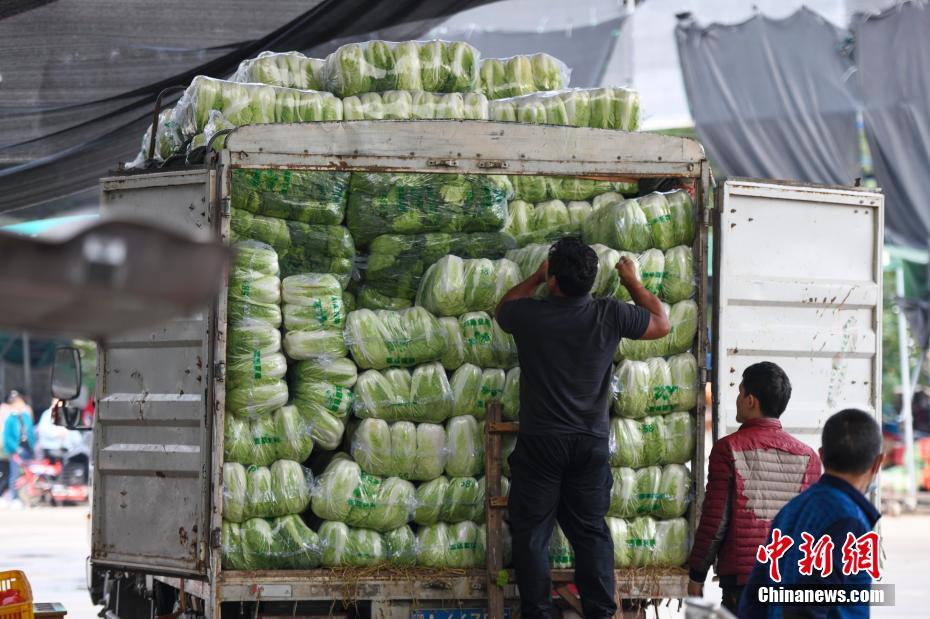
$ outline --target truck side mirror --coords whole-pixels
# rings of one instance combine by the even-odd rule
[[[56,349],[51,378],[51,391],[54,398],[64,401],[72,400],[79,395],[81,387],[81,362],[80,353],[75,347],[60,347]]]

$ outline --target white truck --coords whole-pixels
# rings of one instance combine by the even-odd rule
[[[320,170],[574,176],[619,181],[669,177],[693,184],[696,231],[694,253],[698,284],[699,327],[693,351],[699,361],[698,391],[709,381],[713,386],[713,437],[735,430],[735,398],[743,367],[771,358],[784,367],[795,385],[791,405],[783,420],[786,429],[816,447],[825,416],[847,405],[880,412],[883,196],[860,188],[815,186],[791,182],[731,179],[716,185],[702,147],[694,140],[644,133],[478,121],[355,122],[244,126],[227,135],[225,147],[199,166],[109,177],[101,180],[102,213],[147,218],[199,238],[230,238],[230,172],[236,168],[287,168]],[[297,616],[366,616],[382,618],[485,616],[490,598],[492,617],[516,615],[517,591],[498,571],[499,556],[488,548],[488,568],[443,575],[414,569],[399,573],[379,570],[227,571],[221,565],[222,479],[226,297],[224,289],[211,307],[196,315],[104,342],[99,348],[91,557],[94,596],[106,591],[110,616],[133,617],[166,615],[178,601],[189,612],[206,618]],[[619,599],[684,598],[688,572],[683,568],[618,570]],[[690,525],[696,527],[703,495],[705,450],[704,398],[698,398]],[[489,495],[489,518],[499,518],[501,500]],[[553,570],[554,582],[571,581],[571,570]]]

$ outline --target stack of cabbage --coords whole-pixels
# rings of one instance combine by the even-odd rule
[[[548,124],[634,131],[639,127],[639,104],[636,92],[621,88],[569,89],[570,70],[561,61],[543,53],[499,59],[481,59],[478,51],[467,43],[436,41],[397,43],[373,41],[343,45],[324,59],[309,58],[297,52],[276,53],[262,52],[258,57],[242,62],[230,81],[196,76],[174,109],[163,112],[159,119],[154,160],[160,163],[172,155],[205,146],[218,131],[249,124],[360,120],[402,120],[465,119]],[[146,166],[151,127],[143,137],[140,151],[131,167]],[[214,149],[223,148],[225,137],[213,142]]]
[[[314,272],[335,274],[344,286],[351,279],[354,268],[355,249],[352,237],[342,223],[345,213],[349,175],[342,173],[274,169],[264,170],[237,169],[232,172],[231,225],[233,240],[250,239],[268,244],[278,252],[283,275]]]
[[[226,410],[223,479],[224,491],[222,539],[225,566],[230,569],[310,568],[319,565],[319,546],[316,534],[297,516],[309,506],[313,475],[299,464],[308,458],[313,448],[310,424],[294,407],[286,406],[288,391],[284,378],[287,367],[281,348],[280,326],[282,321],[278,257],[271,247],[250,240],[235,244],[236,256],[230,276],[227,309],[230,327],[227,335]]]

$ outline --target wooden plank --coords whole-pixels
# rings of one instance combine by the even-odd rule
[[[508,502],[509,500],[507,496],[500,496],[496,497],[489,497],[490,508],[504,509],[508,507]]]
[[[519,422],[502,422],[498,421],[496,422],[486,421],[487,432],[497,434],[514,434],[519,432]]]
[[[500,434],[489,429],[486,433],[485,442],[486,518],[486,556],[488,611],[488,617],[496,619],[504,616],[504,591],[497,583],[498,574],[503,568],[502,527],[502,510],[494,508],[494,500],[501,499],[501,477],[502,439]],[[497,399],[487,402],[486,429],[501,423],[501,404]]]

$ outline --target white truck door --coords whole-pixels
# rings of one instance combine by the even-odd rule
[[[91,558],[95,564],[165,574],[201,576],[207,572],[209,548],[210,416],[212,309],[104,342],[98,346],[97,407],[94,433],[94,484],[92,513]],[[206,170],[102,179],[102,214],[139,217],[205,240],[211,236],[210,187]]]
[[[766,359],[784,368],[792,384],[792,396],[782,419],[783,429],[817,449],[820,445],[820,432],[827,417],[843,408],[856,407],[880,416],[883,206],[883,195],[860,189],[763,180],[728,179],[718,189],[714,234],[714,324],[712,328],[714,383],[714,439],[738,430],[735,402],[744,368]]]

